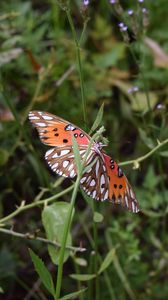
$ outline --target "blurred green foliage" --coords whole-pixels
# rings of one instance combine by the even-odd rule
[[[104,111],[103,122],[109,142],[107,152],[118,161],[127,161],[145,154],[157,145],[157,140],[162,141],[168,138],[168,121],[167,117],[168,97],[167,89],[168,73],[168,43],[167,36],[168,20],[167,16],[168,4],[166,0],[154,1],[150,0],[140,4],[136,1],[123,1],[121,13],[107,1],[91,1],[86,9],[81,8],[82,0],[70,1],[71,12],[78,39],[83,29],[83,24],[87,22],[87,26],[83,36],[81,52],[86,104],[87,124],[84,124],[79,75],[77,65],[75,44],[66,15],[55,0],[46,1],[32,0],[26,1],[16,0],[0,1],[0,191],[0,216],[4,217],[11,213],[24,201],[28,204],[46,198],[63,190],[70,184],[70,180],[61,181],[47,167],[43,158],[46,148],[40,141],[27,120],[27,114],[32,108],[50,112],[71,121],[88,132],[95,120],[99,108],[104,102]],[[136,193],[142,212],[134,215],[108,203],[95,203],[93,212],[93,200],[84,198],[79,191],[72,228],[72,241],[74,245],[86,247],[87,252],[72,254],[64,266],[62,293],[67,294],[85,286],[89,288],[78,299],[112,299],[116,300],[133,299],[167,299],[168,291],[168,239],[167,232],[168,182],[167,178],[168,162],[168,152],[166,146],[141,163],[139,169],[133,171],[130,166],[124,168]],[[55,279],[56,268],[50,261],[47,245],[37,241],[28,241],[1,233],[0,258],[0,286],[4,292],[1,299],[49,299],[37,278],[28,251],[29,246],[42,258]],[[16,232],[37,234],[45,237],[45,231],[42,225],[41,214],[43,207],[39,206],[25,211],[5,223],[7,229],[14,228]],[[116,250],[115,257],[106,270],[95,279],[84,282],[76,281],[68,275],[73,274],[95,274],[113,246]],[[136,35],[136,26],[142,25],[141,17],[144,6],[148,10],[143,16],[145,22]],[[125,22],[128,27],[127,33],[119,32],[119,22]],[[56,201],[70,201],[70,195],[66,194]],[[134,86],[138,86],[139,90],[135,94],[127,91]],[[128,9],[134,9],[133,17],[128,15]],[[80,257],[87,263],[80,265]],[[125,40],[128,33],[129,43]],[[138,18],[134,13],[138,11]]]

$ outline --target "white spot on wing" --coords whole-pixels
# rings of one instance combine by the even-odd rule
[[[76,128],[72,125],[70,124],[66,127],[66,131],[70,131]]]
[[[52,149],[50,149],[46,152],[45,157],[47,158],[54,150],[54,148]]]
[[[60,156],[62,156],[67,154],[71,151],[69,150],[62,150]]]
[[[101,177],[100,181],[101,185],[105,183],[105,177],[103,173],[101,176]]]
[[[51,166],[53,170],[54,169],[57,168],[58,164],[59,163],[56,163]]]
[[[63,162],[63,167],[66,168],[68,166],[69,162],[70,161],[66,160],[64,161]]]
[[[51,157],[54,158],[61,157],[69,153],[71,151],[69,150],[64,150],[60,151],[60,152],[59,156],[58,153],[56,153]]]
[[[74,177],[75,175],[75,171],[73,169],[70,173],[70,177]]]
[[[108,198],[108,190],[107,190],[104,196],[103,200],[109,199]]]
[[[46,127],[46,124],[42,122],[37,122],[36,125],[40,127]]]
[[[129,197],[125,196],[125,202],[127,207],[129,207],[128,204],[128,198]]]
[[[86,180],[87,177],[82,177],[80,181],[81,184],[83,184]]]
[[[132,202],[132,211],[135,212],[135,205],[133,201]]]
[[[94,190],[92,194],[92,197],[95,198],[96,194],[96,190]]]
[[[40,118],[36,116],[30,115],[29,114],[29,119],[32,120],[39,120]]]
[[[96,182],[95,179],[92,179],[90,183],[90,186],[95,186]]]
[[[53,117],[46,115],[42,115],[43,119],[48,120],[52,120],[53,118]]]

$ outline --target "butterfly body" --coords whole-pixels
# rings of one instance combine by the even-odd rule
[[[74,178],[77,174],[77,170],[74,157],[72,139],[72,135],[74,136],[77,142],[81,159],[83,160],[87,151],[90,140],[90,136],[81,129],[63,119],[46,112],[36,111],[29,112],[29,119],[35,126],[38,131],[41,141],[45,144],[52,147],[46,152],[45,157],[46,160],[53,171],[58,174],[65,177]],[[85,162],[84,168],[84,172],[80,181],[81,186],[87,195],[99,201],[108,200],[116,204],[120,204],[127,208],[133,212],[139,212],[139,207],[135,195],[125,175],[115,161],[102,150],[104,145],[100,142],[94,141]]]

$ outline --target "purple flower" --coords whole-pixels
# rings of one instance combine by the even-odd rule
[[[88,6],[89,4],[89,0],[83,0],[83,4],[84,6]]]
[[[127,11],[128,15],[131,15],[129,16],[133,15],[134,11],[131,9],[130,9]]]
[[[139,3],[143,3],[145,1],[143,0],[138,0]]]
[[[121,32],[127,31],[128,27],[122,22],[118,24],[119,27]]]
[[[135,93],[139,91],[139,87],[135,86],[134,86],[130,88],[129,87],[128,92],[130,94]]]
[[[142,13],[147,14],[145,13],[149,13],[148,12],[147,8],[143,7],[145,8],[142,8]]]
[[[159,109],[165,109],[165,105],[164,105],[160,103],[158,104],[157,104],[156,108]]]
[[[109,0],[110,4],[115,4],[116,2],[116,0]]]

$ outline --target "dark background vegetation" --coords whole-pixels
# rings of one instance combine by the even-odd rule
[[[144,155],[157,145],[157,140],[164,141],[168,136],[167,116],[168,96],[168,41],[167,37],[168,21],[167,15],[168,5],[167,0],[145,1],[139,8],[138,1],[124,1],[122,14],[118,15],[113,6],[106,1],[92,1],[85,12],[81,10],[81,2],[77,0],[70,3],[71,12],[78,37],[81,33],[85,20],[89,17],[86,30],[84,34],[81,51],[86,103],[87,124],[84,125],[79,76],[77,66],[75,45],[65,12],[60,9],[56,1],[18,1],[0,1],[0,66],[1,70],[0,91],[0,216],[4,217],[11,213],[25,200],[26,204],[31,203],[42,189],[41,198],[46,198],[59,192],[72,183],[67,179],[55,188],[55,183],[59,179],[47,167],[43,158],[46,148],[40,141],[27,120],[28,111],[32,109],[44,110],[60,116],[89,131],[100,106],[104,102],[104,111],[103,124],[106,129],[105,134],[109,141],[107,152],[118,161],[127,161]],[[96,203],[96,211],[104,216],[103,222],[97,223],[97,233],[96,242],[99,255],[103,258],[111,247],[117,247],[115,263],[111,263],[105,274],[100,275],[98,281],[83,282],[82,286],[87,286],[88,290],[80,299],[95,299],[95,290],[97,299],[168,299],[168,221],[167,216],[168,208],[168,183],[167,179],[168,161],[168,152],[165,146],[142,162],[137,170],[133,170],[129,164],[123,168],[136,193],[141,209],[140,214],[133,214],[118,207],[114,207],[109,203]],[[4,292],[0,295],[2,299],[50,299],[37,277],[28,252],[28,246],[41,256],[55,279],[56,267],[51,262],[46,245],[37,241],[23,240],[1,232],[0,257],[0,285]],[[86,202],[79,191],[76,203],[76,210],[72,228],[73,244],[85,246],[88,250],[69,258],[64,267],[62,294],[68,294],[81,286],[68,276],[72,273],[91,273],[95,271],[93,246],[90,241],[93,236],[93,216],[91,201]],[[25,211],[5,223],[5,228],[11,228],[20,233],[33,233],[39,230],[38,235],[45,236],[41,220],[42,206]],[[140,26],[137,36],[135,36],[135,27],[140,24],[137,17],[132,23],[127,13],[128,9],[133,8],[135,12],[143,7],[147,8],[144,27]],[[118,25],[124,19],[128,24],[129,45],[123,40],[127,37],[120,32]],[[134,86],[139,86],[139,91],[135,94],[131,94],[127,91]],[[69,194],[57,200],[70,201]],[[113,296],[110,295],[107,286],[109,280]],[[84,259],[78,261],[76,257]]]

